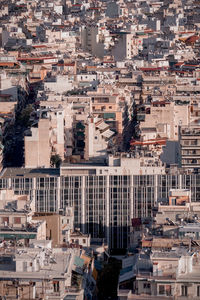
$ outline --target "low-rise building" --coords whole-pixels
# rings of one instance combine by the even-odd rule
[[[61,248],[56,250],[47,248],[35,248],[22,248],[15,250],[14,249],[9,253],[5,250],[1,255],[1,261],[0,284],[1,296],[13,299],[40,299],[41,297],[53,300],[57,299],[60,300],[67,299],[70,297],[77,300],[83,300],[84,291],[82,288],[82,269],[81,274],[76,272],[77,264],[83,261],[80,257],[79,249],[70,249],[64,252]],[[76,281],[73,280],[77,277]]]

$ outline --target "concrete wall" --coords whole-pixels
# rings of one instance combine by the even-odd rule
[[[180,145],[178,141],[166,141],[166,146],[163,147],[163,151],[160,157],[160,158],[163,163],[170,164],[178,164],[180,165],[181,156],[180,155]]]
[[[38,128],[31,128],[32,136],[25,136],[25,167],[49,167],[50,165],[50,151],[51,151],[49,143],[49,120],[47,119],[40,119],[39,123],[38,124]]]
[[[176,106],[173,104],[171,104],[164,107],[151,107],[151,113],[145,115],[145,121],[140,123],[140,128],[144,128],[148,127],[150,128],[154,127],[157,129],[157,133],[159,133],[159,126],[163,125],[167,125],[165,128],[161,129],[160,134],[163,138],[165,136],[168,138],[172,140],[178,141],[179,136],[178,135],[179,126],[182,125],[188,125],[189,119],[189,117],[188,106]]]
[[[48,119],[41,119],[39,122],[39,128],[38,126],[39,132],[39,141],[38,146],[39,158],[38,165],[41,166],[49,167],[50,165],[50,152],[51,150],[49,146],[49,131],[50,123]]]
[[[44,82],[44,88],[61,94],[68,91],[73,89],[73,82],[70,81],[68,77],[69,76],[57,76],[57,78],[56,82]]]
[[[44,220],[46,225],[46,234],[47,238],[52,240],[52,247],[56,247],[60,245],[63,241],[62,242],[61,227],[61,216],[59,215],[46,215],[48,216],[43,216],[33,217],[34,220]]]
[[[102,43],[98,43],[97,40],[98,31],[98,27],[94,26],[90,26],[86,27],[83,27],[81,33],[81,42],[83,49],[91,53],[95,56],[102,58],[104,55],[104,44]]]

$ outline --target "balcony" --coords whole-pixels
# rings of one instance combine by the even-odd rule
[[[195,135],[196,136],[200,136],[200,128],[194,128],[190,129],[189,128],[185,129],[182,129],[181,131],[181,135],[186,136],[190,136]]]

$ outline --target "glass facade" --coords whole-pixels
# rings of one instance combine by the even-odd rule
[[[80,176],[67,176],[65,177],[61,177],[60,180],[61,181],[59,194],[60,193],[60,208],[62,209],[68,206],[73,206],[74,210],[74,219],[75,227],[83,229],[82,228],[81,212],[82,196],[82,177]],[[59,203],[57,203],[57,208],[59,207],[58,205]]]
[[[103,238],[105,235],[105,216],[106,194],[106,190],[107,188],[106,183],[105,176],[88,176],[84,179],[86,179],[85,186],[85,208],[86,212],[85,216],[86,228],[86,232],[90,232],[92,238]]]
[[[111,248],[121,248],[126,247],[129,243],[129,233],[132,218],[152,217],[152,208],[157,202],[168,198],[169,189],[191,189],[192,201],[200,201],[200,175],[196,174],[186,175],[90,175],[48,176],[44,177],[33,174],[33,177],[22,177],[0,178],[0,189],[13,188],[16,194],[30,194],[31,199],[35,200],[36,212],[56,212],[68,206],[73,206],[75,227],[80,228],[83,233],[90,233],[92,238],[104,238]]]
[[[131,191],[130,176],[109,176],[109,202],[110,206],[109,217],[110,220],[109,225],[110,234],[109,234],[111,241],[111,248],[121,248],[125,247],[128,243],[129,234],[130,214],[130,200]],[[116,235],[119,238],[115,239]]]

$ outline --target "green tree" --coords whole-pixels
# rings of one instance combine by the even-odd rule
[[[61,155],[56,154],[54,155],[52,155],[51,158],[50,162],[52,167],[54,167],[59,168],[62,161],[61,157],[59,156]]]
[[[28,127],[29,125],[30,116],[33,111],[33,108],[31,104],[28,105],[23,109],[18,118],[19,123],[25,127]]]

